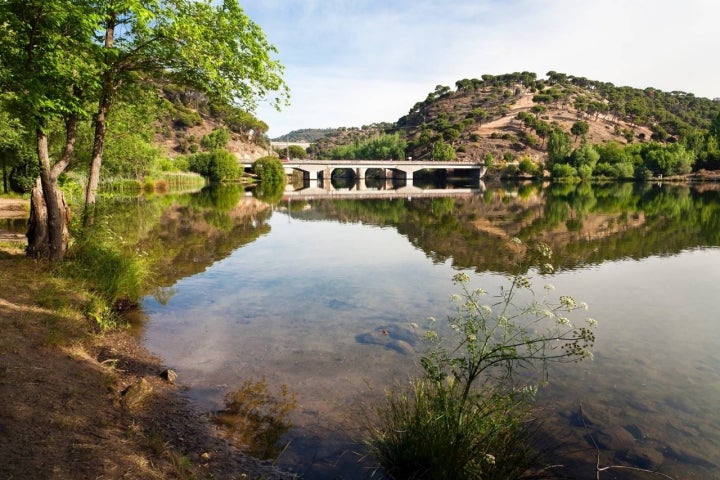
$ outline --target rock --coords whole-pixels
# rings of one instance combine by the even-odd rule
[[[631,433],[624,428],[619,426],[617,427],[612,427],[599,430],[593,435],[599,448],[617,452],[626,452],[632,449],[635,444],[635,440]]]
[[[168,382],[168,383],[173,384],[176,382],[177,378],[177,374],[174,370],[168,369],[167,369],[160,373],[160,377]]]
[[[141,378],[138,382],[126,388],[122,393],[122,403],[125,408],[132,409],[141,404],[152,392],[152,387],[145,378]]]
[[[617,457],[628,462],[635,467],[644,469],[653,470],[657,469],[664,461],[664,455],[655,449],[643,447],[639,447],[627,452],[623,453]]]
[[[356,342],[363,344],[367,344],[380,345],[403,354],[411,354],[415,353],[413,346],[416,344],[418,337],[417,333],[410,329],[401,326],[393,325],[386,325],[375,329],[367,333],[361,334],[356,336]]]

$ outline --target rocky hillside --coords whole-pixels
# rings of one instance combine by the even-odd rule
[[[481,79],[464,79],[456,82],[455,89],[440,85],[394,124],[377,124],[369,127],[340,129],[317,141],[314,154],[325,157],[335,147],[383,133],[398,133],[407,143],[406,155],[415,158],[430,158],[434,145],[440,142],[450,145],[459,160],[500,159],[515,159],[526,156],[537,161],[546,156],[546,140],[551,130],[560,129],[572,135],[577,145],[583,137],[590,143],[613,141],[623,144],[655,140],[666,143],[676,142],[693,130],[707,130],[713,118],[720,114],[720,101],[701,98],[685,92],[663,92],[650,88],[642,90],[629,87],[616,87],[611,84],[549,71],[546,79],[538,79],[535,73],[523,72],[497,76],[483,75]]]

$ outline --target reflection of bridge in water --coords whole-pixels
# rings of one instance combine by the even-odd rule
[[[329,181],[325,182],[316,180],[305,181],[302,188],[296,188],[292,185],[288,184],[283,196],[285,200],[345,199],[381,199],[406,198],[410,197],[417,198],[452,197],[478,194],[484,192],[484,184],[480,181],[476,187],[468,188],[422,188],[400,182],[400,184],[394,183],[391,179],[381,182],[380,186],[371,188],[366,186],[364,179],[356,178],[355,184],[348,188],[337,188]]]

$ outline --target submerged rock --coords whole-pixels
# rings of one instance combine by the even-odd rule
[[[414,346],[417,342],[418,336],[416,332],[408,328],[396,325],[386,325],[375,329],[369,332],[357,335],[355,340],[359,343],[363,344],[380,345],[405,355],[415,354]]]

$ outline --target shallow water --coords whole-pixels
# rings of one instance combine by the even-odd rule
[[[173,282],[170,296],[144,298],[143,306],[148,318],[144,334],[146,346],[176,370],[200,408],[211,411],[222,408],[224,396],[247,380],[266,378],[271,388],[284,384],[297,396],[298,407],[291,415],[293,427],[284,439],[290,442],[278,463],[309,478],[368,478],[367,464],[357,464],[358,405],[377,399],[381,391],[417,371],[416,358],[400,349],[358,341],[363,334],[391,326],[424,325],[429,315],[443,320],[450,312],[449,296],[457,291],[450,279],[460,269],[472,275],[472,284],[493,291],[504,279],[502,248],[513,235],[541,237],[554,247],[561,267],[555,275],[537,278],[537,284],[554,283],[558,293],[567,293],[591,305],[588,314],[599,321],[593,361],[553,367],[549,385],[539,393],[539,405],[544,408],[543,444],[556,448],[553,461],[564,466],[555,470],[572,478],[595,478],[596,451],[587,434],[600,440],[601,465],[624,465],[657,469],[676,478],[720,478],[720,352],[720,317],[715,306],[720,290],[720,250],[716,246],[717,198],[681,191],[667,200],[664,192],[628,193],[626,187],[618,193],[593,192],[595,207],[582,209],[574,202],[580,193],[537,192],[521,198],[502,190],[454,201],[406,200],[387,203],[311,201],[296,209],[279,206],[265,220],[261,235],[211,263],[200,273]],[[632,211],[623,203],[613,210],[605,199],[635,194],[649,203],[634,201]],[[642,474],[625,470],[608,470],[601,478],[646,478]],[[567,199],[565,221],[548,220],[558,212],[557,198]],[[672,217],[660,203],[685,205],[689,194],[692,203]],[[572,228],[581,213],[584,227]]]

